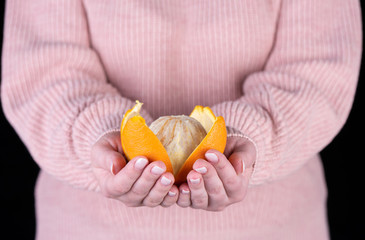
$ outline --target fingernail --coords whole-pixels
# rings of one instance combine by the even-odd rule
[[[136,168],[140,170],[142,169],[147,165],[148,161],[147,159],[143,158],[139,158],[135,163],[135,168]]]
[[[161,178],[161,183],[166,186],[170,184],[171,182],[171,180],[164,176]]]
[[[193,184],[199,184],[200,182],[200,178],[190,178],[190,182]]]
[[[245,164],[243,160],[242,161],[242,173],[240,174],[243,174],[245,170]]]
[[[218,158],[216,154],[212,153],[206,153],[205,156],[209,161],[214,162],[218,162]]]
[[[170,191],[169,190],[168,195],[172,197],[175,196],[176,196],[177,193],[176,192],[172,192]]]
[[[207,172],[207,168],[205,167],[201,167],[199,168],[193,169],[199,173],[203,173],[202,174]]]
[[[111,163],[110,170],[113,175],[115,175],[114,170],[114,166],[112,161]]]
[[[182,189],[181,192],[183,194],[189,194],[189,192],[191,191],[187,190]]]
[[[151,170],[152,173],[158,175],[162,174],[165,170],[157,166],[154,166]]]

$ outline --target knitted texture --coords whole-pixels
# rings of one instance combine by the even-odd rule
[[[358,78],[362,47],[362,37],[360,8],[358,0],[274,0],[270,1],[176,0],[109,0],[8,0],[6,9],[2,64],[1,102],[6,116],[41,169],[36,189],[37,215],[37,239],[230,239],[328,239],[325,208],[326,190],[322,168],[318,154],[335,136],[344,124],[351,108]],[[174,206],[170,208],[128,208],[119,202],[105,198],[98,192],[99,186],[90,167],[90,151],[93,144],[106,132],[118,129],[125,111],[133,106],[136,99],[144,102],[142,114],[148,124],[160,116],[182,114],[189,115],[195,105],[210,106],[215,114],[225,118],[229,136],[246,137],[256,145],[257,158],[246,199],[220,212],[209,212]]]

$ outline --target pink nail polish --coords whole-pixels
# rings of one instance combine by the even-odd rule
[[[115,175],[114,171],[114,167],[113,162],[111,162],[110,171],[113,175]]]
[[[161,183],[166,186],[170,185],[171,181],[171,180],[164,176],[161,178]]]
[[[151,170],[152,173],[158,175],[162,174],[165,170],[157,166],[154,166]]]
[[[245,164],[243,160],[242,161],[242,173],[240,174],[243,174],[245,170]]]
[[[148,161],[147,159],[143,158],[139,158],[135,163],[135,167],[140,170],[142,169],[147,165]]]
[[[201,167],[199,168],[193,169],[199,173],[203,174],[207,172],[207,168],[205,167]]]
[[[192,184],[199,184],[200,182],[200,178],[191,178],[190,181]]]
[[[181,192],[183,194],[189,194],[189,192],[191,191],[187,190],[182,189]]]
[[[171,197],[176,196],[177,193],[169,191],[168,193],[169,197],[170,195]]]
[[[207,159],[208,160],[211,162],[215,162],[214,163],[218,162],[218,158],[216,154],[212,153],[206,153],[205,156]]]

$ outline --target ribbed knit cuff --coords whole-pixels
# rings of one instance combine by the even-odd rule
[[[110,129],[101,134],[94,142],[92,145],[93,145],[106,135],[110,133],[120,133],[120,128],[114,128]]]
[[[246,137],[242,132],[235,128],[230,126],[226,126],[227,132],[227,138],[230,137],[241,137],[246,138]]]
[[[110,96],[112,97],[107,97],[95,102],[86,108],[79,116],[76,121],[73,130],[74,128],[73,140],[74,138],[75,143],[81,143],[76,147],[79,149],[85,150],[94,144],[97,139],[106,132],[112,129],[119,129],[124,115],[126,111],[130,109],[134,106],[134,102],[128,99],[117,96]],[[141,109],[141,114],[144,119],[148,122],[152,121],[152,119],[145,109]]]
[[[216,116],[223,116],[227,127],[227,137],[232,136],[239,136],[245,138],[251,142],[255,146],[256,150],[256,156],[252,175],[250,181],[250,185],[256,185],[260,184],[265,181],[268,177],[268,171],[265,171],[262,165],[261,165],[263,157],[265,156],[265,142],[263,130],[260,126],[261,119],[255,110],[255,108],[243,102],[233,101],[228,101],[210,107]]]

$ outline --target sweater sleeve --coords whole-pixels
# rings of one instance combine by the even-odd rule
[[[257,152],[253,173],[250,184],[257,185],[284,177],[304,165],[308,159],[321,151],[335,136],[344,124],[351,108],[356,88],[360,66],[362,47],[362,35],[360,6],[358,0],[283,0],[277,24],[276,38],[272,50],[262,71],[249,74],[242,85],[243,94],[239,99],[222,102],[212,106],[212,110],[225,118],[226,124],[238,130],[254,142]]]
[[[6,6],[2,60],[2,74],[1,97],[3,109],[7,118],[27,147],[30,153],[41,169],[75,187],[90,190],[98,190],[98,185],[90,167],[91,161],[91,147],[102,134],[113,129],[118,129],[125,111],[133,106],[134,102],[120,95],[117,90],[109,83],[96,51],[92,48],[88,33],[88,24],[85,11],[81,0],[64,0],[60,1],[40,0],[12,0],[6,2]],[[141,113],[148,123],[152,121],[151,116],[143,109]]]

